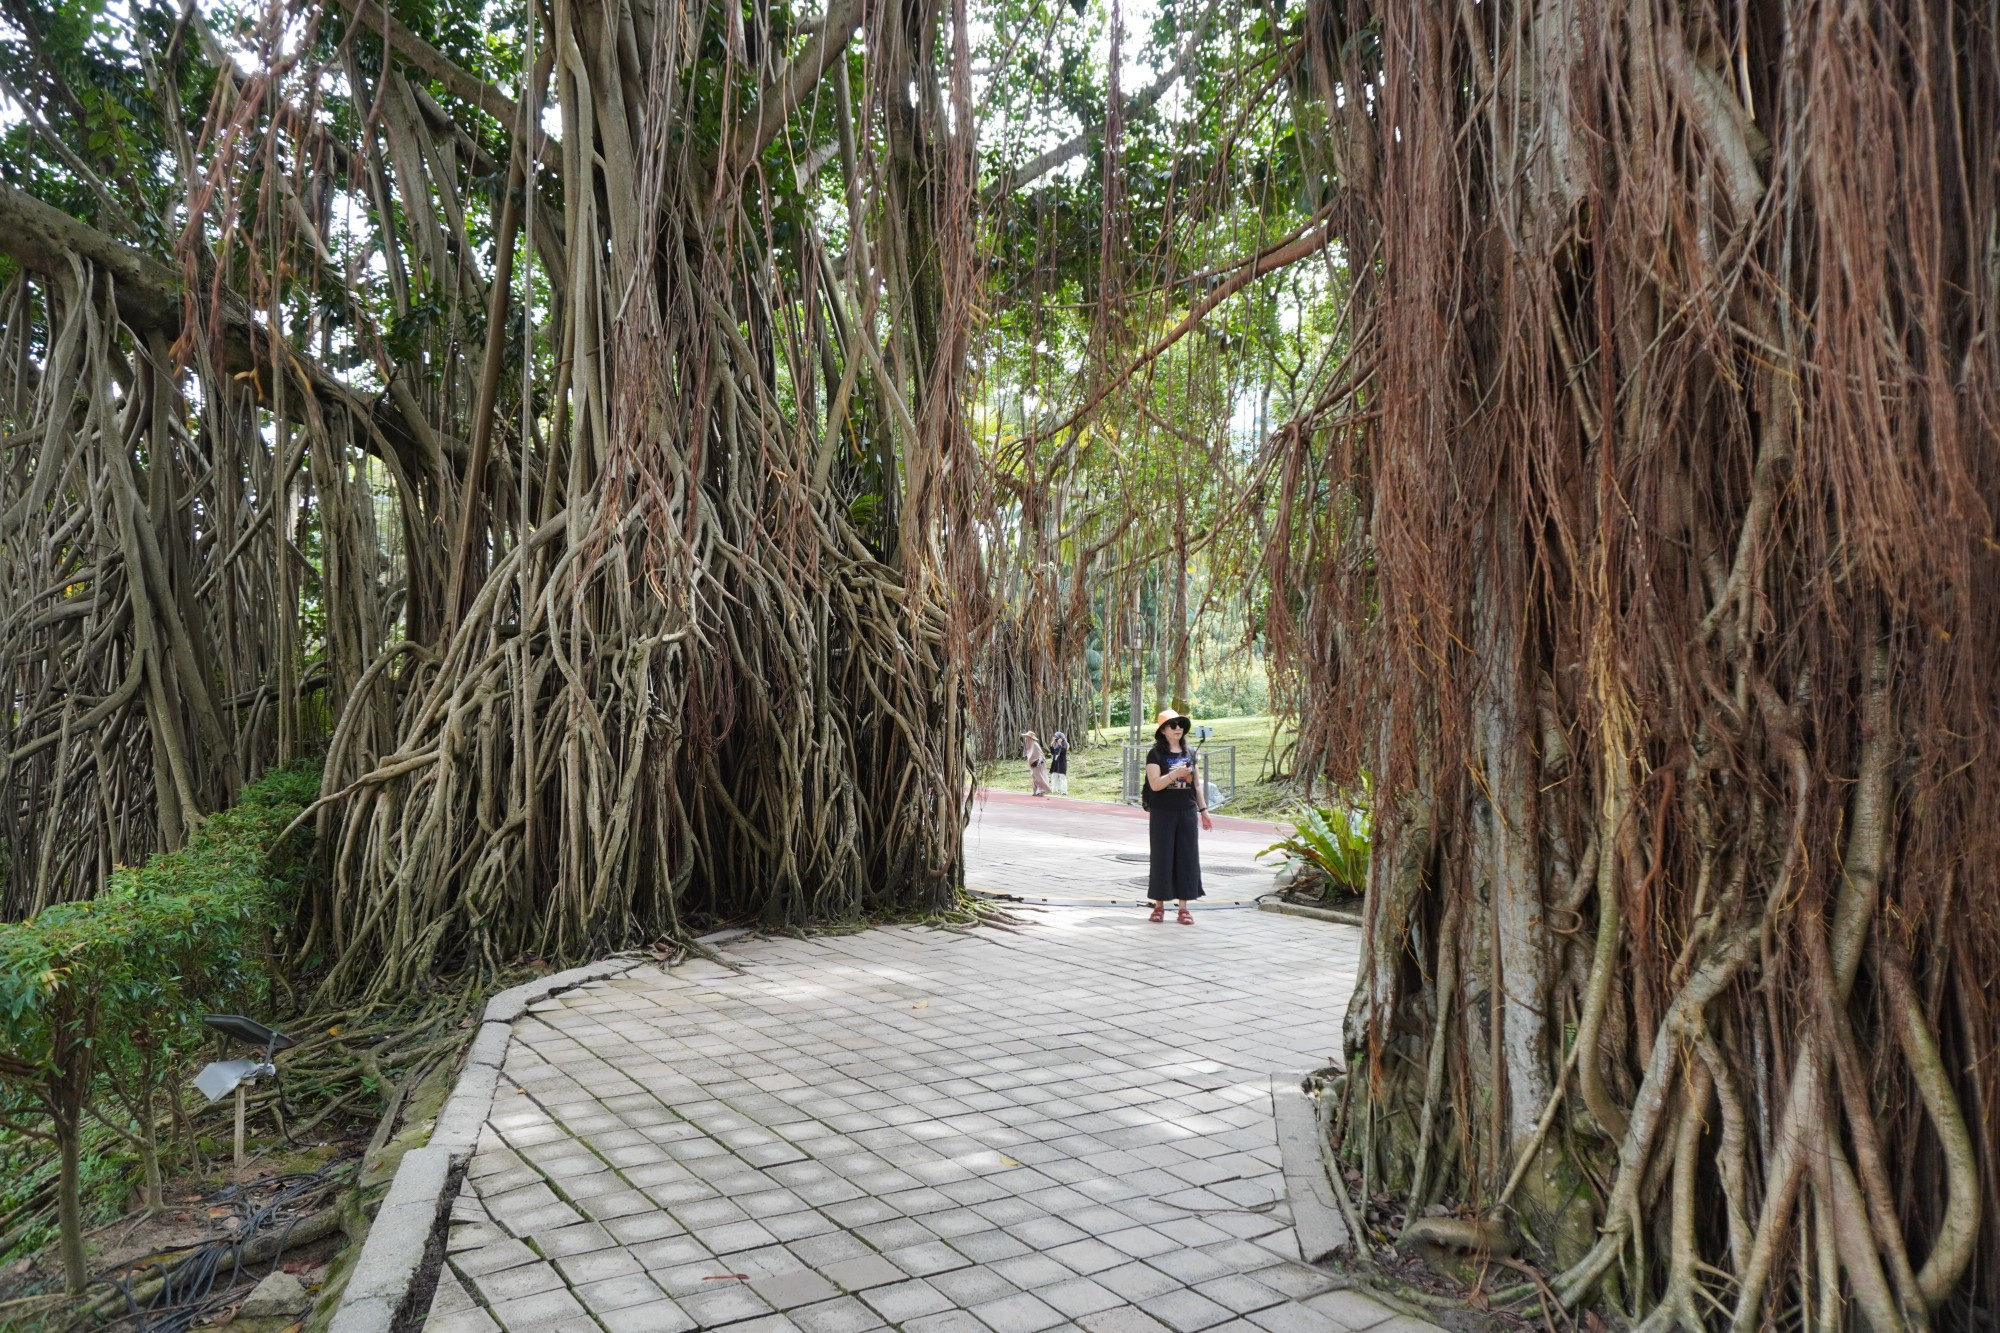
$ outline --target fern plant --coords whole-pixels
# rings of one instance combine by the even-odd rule
[[[1276,853],[1281,854],[1288,865],[1302,866],[1310,877],[1324,880],[1336,889],[1355,896],[1365,892],[1372,842],[1372,814],[1364,804],[1339,808],[1328,808],[1300,805],[1293,834],[1258,853],[1260,858]]]

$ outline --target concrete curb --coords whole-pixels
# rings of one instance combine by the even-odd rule
[[[442,1267],[452,1205],[495,1099],[514,1024],[534,1004],[589,983],[625,974],[650,961],[642,958],[611,958],[541,978],[496,994],[487,1003],[479,1030],[469,1045],[452,1092],[439,1113],[426,1146],[409,1151],[400,1162],[332,1318],[328,1333],[405,1333],[423,1324]],[[747,935],[749,930],[735,928],[699,937],[697,942],[712,945]]]
[[[440,1147],[423,1147],[404,1154],[387,1195],[369,1228],[364,1245],[331,1323],[332,1333],[384,1333],[416,1326],[422,1320],[422,1300],[434,1290],[436,1274],[442,1266],[446,1220],[471,1154]]]
[[[1361,914],[1337,909],[1320,908],[1272,900],[1263,900],[1258,903],[1261,910],[1357,927],[1362,927],[1365,923]]]
[[[1335,1201],[1321,1152],[1317,1108],[1303,1087],[1304,1074],[1273,1074],[1271,1087],[1281,1165],[1287,1196],[1304,1261],[1317,1264],[1349,1246],[1350,1239],[1345,1221]]]

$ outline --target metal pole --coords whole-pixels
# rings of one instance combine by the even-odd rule
[[[240,1180],[244,1168],[245,1150],[246,1097],[247,1089],[246,1084],[239,1082],[235,1094],[234,1158],[235,1173]]]
[[[1143,649],[1144,645],[1143,611],[1140,594],[1135,586],[1129,636],[1129,644],[1131,656],[1129,742],[1137,745],[1142,734],[1141,723],[1144,659]]]

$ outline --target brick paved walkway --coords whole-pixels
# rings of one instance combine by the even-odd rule
[[[1139,809],[1065,798],[1040,799],[1011,792],[981,791],[965,834],[969,888],[1071,900],[1140,899],[1146,892],[1148,839],[1147,817]],[[1271,889],[1277,862],[1256,855],[1283,836],[1277,824],[1218,816],[1200,838],[1200,856],[1208,902],[1250,901]]]
[[[498,1097],[455,1215],[449,1262],[426,1328],[440,1333],[677,1333],[729,1325],[734,1333],[860,1333],[892,1326],[914,1333],[1032,1333],[1081,1327],[1091,1333],[1320,1333],[1422,1329],[1300,1263],[1278,1169],[1268,1076],[1328,1062],[1357,967],[1358,931],[1247,910],[1206,910],[1195,927],[1147,924],[1135,910],[1049,908],[1018,933],[892,928],[842,936],[744,941],[725,950],[740,972],[708,962],[637,972],[547,1001],[518,1024]]]

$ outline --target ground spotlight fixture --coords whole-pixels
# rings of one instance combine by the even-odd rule
[[[246,1102],[246,1085],[265,1075],[276,1075],[275,1054],[298,1044],[296,1039],[247,1017],[227,1014],[204,1015],[204,1024],[224,1035],[262,1050],[262,1058],[243,1058],[210,1062],[195,1076],[193,1084],[212,1104],[233,1091],[235,1095],[234,1164],[239,1176],[244,1164]]]

